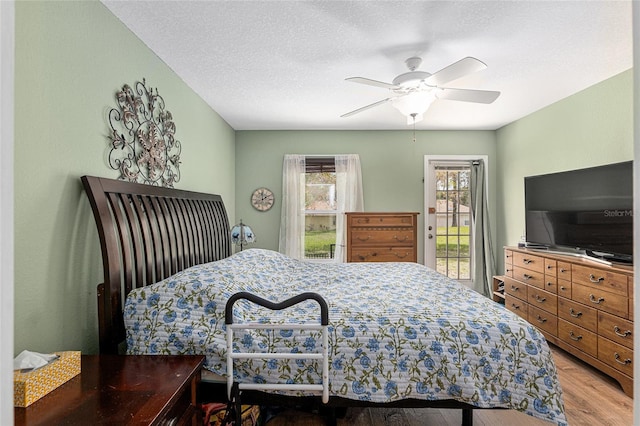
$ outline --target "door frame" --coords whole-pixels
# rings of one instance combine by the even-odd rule
[[[0,333],[3,337],[4,343],[0,353],[0,385],[3,389],[12,389],[13,383],[14,327],[14,225],[14,169],[13,165],[14,141],[14,114],[15,36],[15,1],[0,1],[0,142],[0,288],[2,292],[2,299],[0,305]],[[3,392],[0,401],[0,424],[13,424],[13,400],[10,392]]]
[[[431,163],[436,163],[449,161],[454,162],[467,162],[475,160],[483,160],[485,165],[485,190],[488,198],[489,196],[489,181],[488,177],[490,173],[489,156],[485,154],[469,155],[424,155],[424,186],[423,190],[424,196],[424,213],[423,234],[422,238],[424,250],[424,257],[423,259],[424,265],[428,265],[429,256],[433,255],[433,250],[428,242],[429,222],[431,214],[429,212],[429,200],[433,194],[431,182],[433,178],[430,172],[430,167]],[[474,271],[475,253],[472,252],[470,269]],[[474,277],[472,276],[471,282]],[[473,232],[470,234],[473,236]]]

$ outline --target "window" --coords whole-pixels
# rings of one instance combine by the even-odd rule
[[[285,154],[283,165],[283,190],[279,245],[280,252],[297,259],[324,259],[339,262],[345,262],[346,219],[345,212],[356,212],[363,211],[362,179],[359,156],[355,154],[344,154],[332,156],[307,156],[296,154]]]
[[[332,259],[335,253],[336,241],[336,218],[337,212],[335,158],[331,157],[327,158],[315,157],[307,157],[305,164],[305,213],[304,258],[309,259]]]

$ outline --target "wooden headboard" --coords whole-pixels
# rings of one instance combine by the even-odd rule
[[[99,235],[103,259],[104,282],[98,285],[99,342],[101,353],[118,353],[125,340],[125,333],[122,310],[125,297],[133,289],[152,284],[191,266],[222,259],[231,255],[230,227],[223,201],[219,195],[201,193],[146,185],[83,175],[82,181],[93,211]]]

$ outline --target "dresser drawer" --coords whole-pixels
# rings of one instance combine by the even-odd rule
[[[550,275],[546,273],[544,275],[544,288],[545,290],[556,294],[558,293],[557,284],[557,279],[554,275]]]
[[[598,334],[612,341],[625,346],[633,350],[633,330],[634,326],[632,322],[613,315],[608,314],[604,312],[599,312],[598,319]]]
[[[505,266],[508,265],[513,265],[513,251],[509,250],[505,250],[504,253],[504,260]]]
[[[416,257],[417,255],[415,251],[412,247],[405,248],[401,247],[381,248],[358,248],[354,247],[351,252],[351,257],[347,260],[350,262],[415,262]]]
[[[513,279],[505,279],[505,294],[518,298],[524,301],[528,300],[527,299],[527,288],[528,286],[520,282]]]
[[[523,268],[522,267],[514,266],[513,271],[513,278],[529,285],[537,287],[542,289],[545,287],[544,280],[544,274],[541,272],[534,271]]]
[[[633,350],[613,342],[603,337],[599,337],[598,344],[598,359],[616,369],[633,378]]]
[[[544,258],[540,256],[532,255],[527,253],[513,252],[513,263],[514,267],[522,267],[530,270],[535,271],[542,273],[544,272]]]
[[[573,282],[582,284],[596,288],[603,289],[610,292],[624,296],[628,296],[627,276],[623,274],[586,266],[577,265],[573,265],[572,272]]]
[[[544,331],[554,336],[558,335],[557,334],[557,317],[554,315],[548,312],[530,305],[528,308],[528,321],[539,329]]]
[[[361,245],[383,244],[387,245],[391,244],[396,245],[413,245],[415,236],[412,228],[407,229],[397,228],[399,229],[352,228],[351,235],[351,243],[353,247]]]
[[[349,223],[351,227],[368,226],[380,226],[413,227],[415,224],[415,215],[391,214],[393,215],[375,214],[367,214],[359,215],[349,214]]]
[[[553,294],[537,288],[529,287],[527,291],[527,300],[530,305],[534,307],[542,309],[557,316],[557,295]]]
[[[550,276],[557,277],[557,261],[552,259],[545,258],[544,261],[544,270],[545,274]]]
[[[597,309],[583,305],[579,303],[560,297],[558,299],[558,317],[593,332],[598,332],[598,313]]]
[[[558,261],[557,264],[557,278],[560,279],[564,280],[571,281],[572,277],[572,266],[569,262]]]
[[[628,301],[626,297],[588,286],[578,285],[574,283],[572,287],[572,300],[576,301],[585,305],[626,318],[628,315]]]
[[[528,321],[528,304],[524,301],[510,295],[511,294],[505,294],[505,307],[509,310],[515,313],[524,319]]]
[[[561,296],[570,299],[572,295],[572,285],[571,281],[567,281],[562,279],[558,279],[557,288],[557,293]]]
[[[558,338],[576,348],[594,357],[598,357],[598,338],[597,334],[575,325],[562,319],[558,319]]]

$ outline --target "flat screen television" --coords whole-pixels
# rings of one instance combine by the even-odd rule
[[[633,170],[632,161],[549,174],[525,177],[526,236],[527,246],[564,251],[571,253],[582,254],[609,261],[631,263],[633,258]]]

